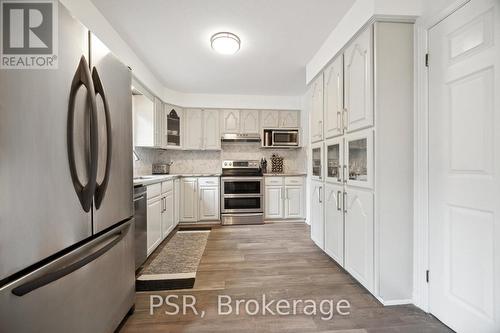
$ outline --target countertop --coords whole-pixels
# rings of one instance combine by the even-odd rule
[[[285,176],[283,177],[290,176],[305,176],[308,174],[304,172],[288,172],[286,173],[265,173],[262,175],[267,176]]]
[[[218,177],[222,174],[218,173],[195,173],[191,174],[178,174],[156,175],[146,175],[134,177],[133,182],[134,186],[146,185],[145,186],[178,178],[195,177]]]

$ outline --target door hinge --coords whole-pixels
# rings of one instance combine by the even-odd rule
[[[426,270],[426,282],[429,283],[429,270]]]
[[[429,67],[429,56],[428,52],[425,56],[425,66],[428,67]]]

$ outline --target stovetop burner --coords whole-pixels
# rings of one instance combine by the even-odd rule
[[[262,176],[262,172],[259,161],[251,160],[239,160],[231,161],[227,160],[222,162],[222,176],[243,177]]]

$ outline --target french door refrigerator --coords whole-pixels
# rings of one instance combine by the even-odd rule
[[[104,45],[59,4],[58,16],[59,62],[58,69],[0,70],[0,332],[112,332],[133,306],[135,294],[133,209],[131,71],[116,59]]]

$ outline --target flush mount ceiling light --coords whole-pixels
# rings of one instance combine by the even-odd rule
[[[241,42],[240,38],[236,35],[232,33],[228,32],[220,32],[213,35],[210,40],[212,49],[221,54],[230,55],[234,54],[239,51]]]

